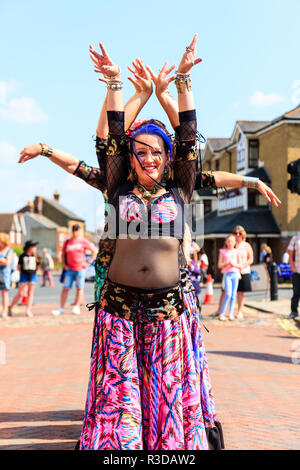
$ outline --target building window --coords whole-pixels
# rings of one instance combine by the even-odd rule
[[[267,207],[268,205],[268,203],[264,197],[265,196],[263,196],[255,190],[251,189],[248,189],[248,206],[249,208],[260,207]]]
[[[237,145],[237,171],[243,170],[246,166],[247,150],[247,141],[245,137],[241,134],[240,133],[239,139]]]
[[[220,167],[220,160],[218,159],[216,160],[215,161],[215,171],[219,171]]]
[[[212,210],[212,201],[208,199],[203,201],[204,205],[204,215],[205,215],[211,212]]]
[[[249,142],[249,158],[248,167],[251,168],[256,168],[258,167],[259,155],[259,140],[255,139],[250,139]]]

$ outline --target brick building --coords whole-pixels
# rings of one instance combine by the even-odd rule
[[[65,240],[70,237],[71,228],[75,223],[81,225],[85,230],[85,221],[74,213],[59,203],[59,194],[55,193],[52,198],[36,196],[34,200],[29,202],[17,212],[23,215],[26,228],[26,235],[24,241],[31,239],[39,242],[39,249],[45,247],[51,250],[52,254],[59,255]]]
[[[253,245],[255,261],[257,263],[261,243],[265,242],[271,246],[275,261],[280,262],[289,240],[291,236],[295,234],[300,225],[300,196],[292,193],[286,188],[289,177],[287,166],[290,162],[300,158],[300,106],[292,110],[271,121],[236,121],[231,138],[209,138],[204,149],[203,160],[203,169],[212,171],[221,170],[249,176],[257,176],[263,181],[270,185],[282,203],[278,208],[272,206],[255,190],[244,188],[229,190],[219,193],[218,198],[215,191],[207,191],[201,190],[194,193],[193,198],[194,203],[202,201],[201,209],[195,217],[204,217],[204,246],[212,264],[212,271],[216,276],[217,272],[216,267],[219,249],[223,246],[225,236],[230,233],[235,225],[241,225],[245,227],[248,237],[248,241]],[[201,240],[200,232],[195,238]]]

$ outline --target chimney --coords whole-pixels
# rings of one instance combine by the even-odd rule
[[[54,200],[58,202],[59,202],[60,196],[60,194],[57,189],[53,195]]]
[[[34,206],[33,201],[29,200],[27,203],[26,209],[29,213],[33,213],[34,211]]]
[[[36,196],[34,200],[34,213],[41,215],[43,214],[43,210],[42,212],[43,206],[43,198],[40,196]]]

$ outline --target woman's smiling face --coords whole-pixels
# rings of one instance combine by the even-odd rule
[[[169,155],[166,153],[163,140],[160,136],[153,134],[139,134],[134,142],[136,153],[141,163],[140,165],[135,156],[131,154],[131,166],[136,170],[138,181],[143,185],[149,186],[154,184],[153,179],[159,182],[161,181],[165,168],[169,160]],[[141,168],[142,165],[144,169]]]

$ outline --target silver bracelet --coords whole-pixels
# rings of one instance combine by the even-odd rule
[[[123,86],[123,83],[120,81],[108,81],[107,84],[107,89],[110,90],[114,91],[118,91],[122,90]]]
[[[190,73],[181,73],[176,70],[175,73],[176,74],[176,78],[181,78],[185,79],[190,78]]]
[[[258,189],[259,178],[255,177],[250,177],[244,176],[242,182],[242,187],[252,188],[254,189]]]
[[[49,158],[50,157],[52,156],[53,152],[53,148],[46,144],[40,143],[40,144],[42,148],[42,150],[40,154],[41,155]]]

